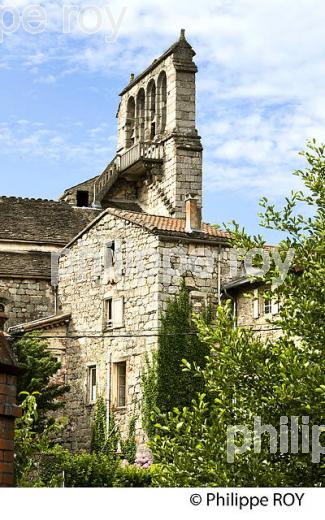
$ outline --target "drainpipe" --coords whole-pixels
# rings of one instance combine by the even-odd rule
[[[56,285],[53,287],[54,299],[54,315],[57,315],[58,309],[58,285]]]
[[[219,244],[218,251],[218,275],[217,273],[218,281],[217,279],[218,285],[218,289],[217,287],[218,295],[218,304],[220,307],[221,301],[221,247]]]

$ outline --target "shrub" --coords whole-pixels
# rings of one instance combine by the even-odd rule
[[[116,472],[113,484],[113,487],[136,487],[138,488],[151,487],[152,483],[152,475],[150,469],[143,469],[139,467],[132,465],[127,465],[123,466],[119,466]]]

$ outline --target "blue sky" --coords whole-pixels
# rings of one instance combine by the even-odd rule
[[[114,154],[116,141],[116,114],[119,92],[127,82],[131,72],[138,73],[177,39],[181,27],[186,28],[188,38],[197,52],[196,61],[199,68],[197,79],[197,125],[204,143],[204,219],[215,224],[235,219],[252,232],[257,232],[258,199],[264,195],[279,203],[291,189],[298,187],[297,179],[290,174],[292,170],[302,165],[297,155],[310,137],[325,141],[325,40],[323,34],[325,5],[322,0],[207,0],[201,2],[141,0],[113,0],[109,2],[90,0],[84,2],[5,0],[0,5],[7,10],[2,22],[3,41],[0,45],[0,194],[32,197],[57,198],[65,188],[100,173]],[[40,5],[47,15],[39,34],[31,34],[21,25],[27,20],[26,7]],[[17,13],[20,17],[18,26],[9,35],[10,27]],[[69,27],[66,8],[74,8]]]

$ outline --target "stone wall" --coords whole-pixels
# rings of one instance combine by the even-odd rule
[[[90,438],[90,424],[93,406],[87,399],[88,367],[96,365],[98,380],[98,393],[108,400],[109,374],[114,363],[127,360],[127,406],[116,411],[117,418],[120,422],[122,429],[126,429],[130,418],[140,405],[137,399],[140,391],[139,377],[143,359],[143,353],[150,350],[156,343],[158,297],[157,293],[158,253],[158,238],[147,233],[141,228],[107,214],[95,227],[83,235],[82,239],[72,247],[69,256],[62,258],[60,268],[59,298],[62,312],[71,312],[72,316],[68,334],[74,338],[67,340],[66,351],[66,382],[72,387],[67,399],[65,414],[70,418],[70,424],[66,431],[65,444],[72,449],[89,448]],[[103,303],[107,296],[124,297],[124,325],[108,330],[103,336]],[[111,283],[103,267],[105,244],[110,240],[119,241],[115,279],[115,283]],[[140,420],[138,420],[137,429],[140,443],[141,429]]]
[[[5,304],[5,309],[8,316],[7,328],[25,322],[30,321],[48,316],[54,313],[54,300],[53,289],[49,281],[33,279],[13,278],[0,278],[0,302]]]
[[[73,246],[67,256],[61,259],[59,291],[60,312],[72,312],[66,345],[66,381],[72,388],[66,399],[66,409],[63,413],[69,417],[70,423],[65,433],[65,445],[72,449],[88,449],[90,442],[90,428],[93,405],[88,398],[88,379],[89,367],[97,366],[97,392],[114,407],[114,368],[118,362],[127,361],[127,406],[114,410],[122,432],[126,432],[131,417],[135,414],[138,418],[136,426],[137,441],[140,446],[145,440],[141,425],[140,409],[141,393],[141,374],[144,364],[144,354],[157,348],[157,336],[161,311],[166,307],[168,298],[179,290],[179,285],[183,277],[191,289],[194,304],[200,306],[208,301],[216,302],[218,285],[218,247],[210,244],[196,244],[172,238],[163,240],[138,226],[108,213]],[[124,298],[124,322],[103,332],[104,301],[106,297]],[[116,246],[116,262],[113,272],[104,269],[104,258],[105,244],[114,239]],[[227,263],[229,255],[229,250],[222,250],[220,260],[221,276],[226,280],[228,275]]]
[[[246,287],[236,291],[235,299],[236,303],[237,326],[251,329],[259,337],[263,339],[277,339],[281,334],[281,330],[274,322],[278,317],[278,313],[274,310],[266,314],[264,307],[264,285],[254,287],[258,290],[258,299],[259,317],[254,317],[253,307],[254,293],[254,288]]]

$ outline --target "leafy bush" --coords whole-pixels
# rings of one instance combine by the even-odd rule
[[[114,487],[136,487],[140,488],[147,487],[151,487],[152,483],[152,474],[150,469],[143,469],[139,467],[132,465],[126,465],[124,466],[119,466],[116,472],[113,484]]]
[[[76,455],[72,455],[68,457],[64,464],[65,480],[65,487],[112,487],[113,481],[117,466],[117,462],[115,458],[109,455],[101,454],[80,453]]]

